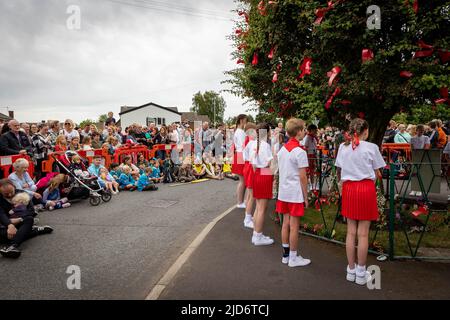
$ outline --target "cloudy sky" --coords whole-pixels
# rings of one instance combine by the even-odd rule
[[[235,3],[230,0],[18,0],[0,0],[0,112],[7,114],[6,106],[15,111],[16,118],[20,121],[34,121],[71,118],[77,122],[87,118],[97,119],[99,115],[111,110],[118,114],[121,105],[136,106],[151,102],[170,107],[177,106],[182,111],[189,111],[193,94],[198,91],[226,89],[220,82],[225,79],[223,72],[236,66],[230,55],[232,51],[231,42],[225,38],[232,32]],[[227,103],[226,117],[239,114],[247,109],[242,100],[231,95],[222,93]],[[72,30],[66,25],[74,26],[75,16],[67,13],[69,5],[77,5],[81,11],[81,29]]]

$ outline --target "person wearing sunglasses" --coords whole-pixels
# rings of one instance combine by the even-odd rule
[[[80,139],[80,137],[79,133],[75,128],[74,122],[71,120],[69,119],[64,122],[64,126],[63,133],[66,138],[67,142],[70,143],[73,138],[77,138]]]

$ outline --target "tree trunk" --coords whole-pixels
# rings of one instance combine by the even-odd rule
[[[392,111],[386,110],[381,111],[376,117],[366,119],[369,124],[369,136],[368,141],[376,144],[381,147],[384,135],[389,124],[389,122],[395,114]]]

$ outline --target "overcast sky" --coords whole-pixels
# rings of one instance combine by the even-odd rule
[[[121,106],[137,106],[152,102],[169,107],[177,106],[182,111],[189,111],[193,94],[199,91],[224,89],[220,82],[225,79],[223,72],[237,66],[230,56],[232,51],[231,42],[225,37],[232,33],[233,22],[229,19],[237,16],[231,12],[236,6],[232,0],[31,0],[0,0],[0,112],[7,114],[6,106],[15,111],[16,118],[20,121],[34,121],[70,118],[77,122],[86,118],[97,119],[100,114],[113,110],[117,116]],[[244,112],[247,108],[239,98],[223,93],[227,104],[226,117]],[[71,31],[67,26],[67,20],[72,16],[66,12],[69,5],[78,5],[81,10],[81,29]]]

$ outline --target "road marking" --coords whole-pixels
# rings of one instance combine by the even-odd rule
[[[175,276],[184,264],[200,245],[204,240],[209,233],[220,220],[221,220],[234,210],[237,206],[233,206],[217,217],[205,227],[178,258],[175,262],[153,288],[147,296],[145,300],[158,300],[159,297]]]

